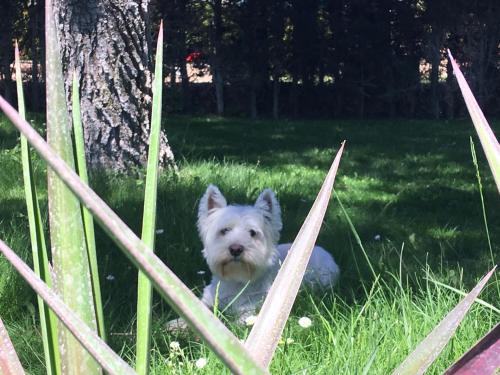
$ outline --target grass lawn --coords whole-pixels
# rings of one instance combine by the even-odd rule
[[[469,136],[475,134],[470,121],[364,120],[252,122],[236,119],[174,117],[163,121],[179,165],[179,174],[167,172],[160,176],[157,253],[178,276],[198,293],[209,278],[195,226],[198,200],[210,182],[218,185],[230,203],[253,202],[264,187],[274,188],[282,207],[283,223],[282,242],[293,240],[313,201],[340,142],[345,139],[347,143],[335,185],[337,199],[332,199],[317,243],[331,251],[342,269],[339,285],[323,295],[300,293],[270,371],[276,374],[389,374],[461,298],[459,294],[433,282],[435,280],[465,292],[500,259],[500,211],[498,207],[498,194],[479,143],[474,136],[478,156],[491,243],[489,248],[475,170],[470,153]],[[112,347],[132,362],[134,352],[135,308],[137,271],[99,228],[97,239],[107,329]],[[4,117],[0,117],[0,236],[26,260],[31,254],[24,199],[18,135]],[[0,259],[0,315],[5,321],[25,369],[31,374],[44,374],[41,340],[35,317],[36,303],[35,296],[10,268],[4,259]],[[175,316],[166,303],[155,298],[152,373],[224,373],[223,366],[195,336],[171,337],[164,331],[164,323]],[[439,374],[500,320],[500,278],[495,276],[480,297],[497,309],[475,304],[454,338],[428,373]],[[136,232],[140,232],[144,178],[99,174],[91,177],[91,185]],[[36,158],[35,165],[42,208],[46,212],[45,166]],[[298,326],[298,317],[311,317],[312,327],[305,329]],[[368,262],[346,218],[351,220],[368,257]],[[200,356],[208,359],[208,365],[201,370],[193,364]],[[246,327],[232,327],[242,339],[249,332]],[[180,341],[180,349],[170,349],[171,341]],[[35,122],[41,127],[40,116]]]

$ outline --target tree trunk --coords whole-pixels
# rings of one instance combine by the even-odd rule
[[[224,113],[224,98],[223,83],[224,83],[222,71],[222,61],[221,57],[222,39],[222,0],[215,0],[212,2],[214,18],[211,35],[213,50],[213,54],[211,63],[212,67],[213,82],[214,84],[216,99],[217,114],[222,116]]]
[[[189,83],[189,79],[187,71],[186,62],[181,60],[180,63],[181,88],[182,94],[182,110],[185,112],[189,112],[191,106],[190,101],[191,103],[190,92]]]
[[[278,76],[274,76],[273,81],[273,118],[278,120],[279,116],[279,97],[280,85]]]
[[[72,72],[75,71],[80,80],[82,121],[84,126],[87,161],[90,167],[127,171],[132,167],[146,165],[148,148],[151,106],[152,64],[148,7],[149,0],[133,2],[122,0],[71,2],[67,0],[57,0],[55,8],[59,23],[58,28],[68,104],[70,99]],[[174,166],[174,158],[165,134],[161,135],[160,158],[160,166]]]
[[[250,83],[249,86],[250,93],[249,94],[250,116],[252,120],[256,120],[258,116],[257,101],[257,78],[253,73],[251,76],[252,78]]]
[[[442,36],[443,34],[440,29],[433,32],[432,37],[431,48],[431,72],[430,76],[431,84],[431,94],[430,99],[431,113],[433,118],[438,119],[440,115],[440,109],[439,86],[439,68],[441,60],[441,54]]]
[[[2,21],[0,25],[0,94],[4,96],[5,100],[14,105],[14,97],[13,82],[11,77],[12,73],[10,66],[14,59],[13,31],[14,23],[16,16],[15,8],[20,5],[15,2],[8,1],[2,8]]]
[[[178,30],[179,35],[179,39],[178,62],[180,69],[181,80],[182,98],[182,110],[185,112],[189,112],[191,108],[191,98],[189,78],[187,70],[186,62],[187,52],[187,33],[184,24],[182,23],[178,23],[180,30]],[[178,2],[178,16],[180,20],[186,20],[187,17],[186,12],[186,1],[183,0]]]
[[[40,44],[43,44],[43,28],[40,24],[41,15],[43,15],[43,5],[40,1],[36,3],[32,3],[29,7],[29,22],[31,43],[32,65],[32,73],[30,97],[31,99],[31,110],[36,111],[41,111],[40,99],[41,95],[39,75],[39,69],[38,69],[40,61],[39,49],[37,45],[37,39],[40,38]]]

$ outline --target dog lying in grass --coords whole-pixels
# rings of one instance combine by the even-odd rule
[[[260,194],[254,205],[228,205],[226,199],[216,186],[209,185],[199,204],[197,227],[204,247],[202,252],[212,273],[212,280],[204,289],[201,299],[208,307],[213,308],[216,303],[219,310],[225,310],[236,316],[237,323],[243,323],[247,317],[254,314],[265,298],[292,244],[278,244],[282,227],[281,212],[280,206],[273,191],[267,188]],[[339,276],[340,271],[332,256],[323,248],[315,245],[302,283],[314,289],[330,287],[335,284]],[[176,324],[182,326],[186,324],[178,320],[169,323],[171,329]]]

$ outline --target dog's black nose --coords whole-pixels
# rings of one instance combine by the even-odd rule
[[[238,244],[233,244],[229,246],[229,250],[231,255],[235,257],[239,256],[243,252],[244,248],[242,245]]]

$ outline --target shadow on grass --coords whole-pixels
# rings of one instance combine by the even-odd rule
[[[262,121],[254,122],[230,119],[173,117],[165,120],[164,125],[180,166],[180,174],[165,173],[160,179],[156,247],[157,255],[191,288],[199,291],[209,279],[209,272],[201,254],[201,244],[196,231],[197,203],[209,183],[218,184],[230,203],[253,203],[262,188],[271,187],[276,191],[282,207],[284,226],[282,242],[293,240],[309,210],[341,140],[347,139],[347,146],[340,167],[335,188],[358,232],[371,261],[378,273],[398,273],[402,248],[402,269],[407,274],[421,271],[428,263],[433,270],[461,267],[466,268],[465,282],[469,285],[488,268],[489,257],[475,175],[469,151],[469,136],[474,133],[469,121],[448,122],[414,121]],[[116,327],[128,326],[135,312],[137,271],[102,230],[97,229],[97,248],[107,312]],[[371,273],[337,202],[332,199],[318,242],[333,253],[343,270],[338,293],[347,298],[363,298],[365,282],[371,280]],[[141,232],[144,180],[133,177],[98,175],[92,178],[91,185],[137,234]],[[492,207],[498,196],[482,153],[480,162],[491,234],[500,234],[500,212]],[[1,198],[0,221],[4,224],[16,220],[13,212],[24,212],[24,202],[22,196],[14,199]],[[0,156],[11,151],[17,141],[17,135],[0,127],[0,135],[5,136],[0,145]],[[2,177],[0,191],[19,183],[18,171]],[[155,298],[155,311],[159,316],[170,310],[159,298]],[[499,251],[497,240],[493,250],[497,255]],[[30,246],[25,237],[25,248]]]

